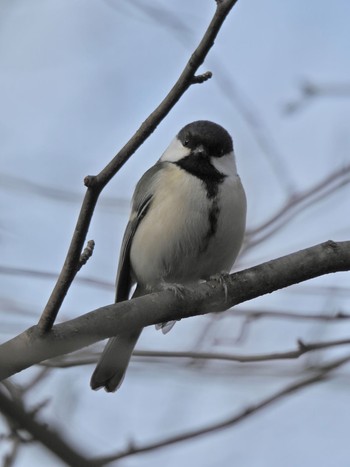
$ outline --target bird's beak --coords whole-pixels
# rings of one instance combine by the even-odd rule
[[[200,145],[194,149],[194,153],[196,156],[203,157],[208,157],[208,153],[206,149],[203,145]]]

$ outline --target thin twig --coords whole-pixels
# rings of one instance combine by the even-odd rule
[[[212,360],[231,361],[243,363],[260,362],[278,360],[282,360],[297,359],[306,353],[333,347],[348,345],[350,344],[350,338],[330,341],[306,343],[299,339],[297,343],[298,344],[297,348],[293,350],[261,354],[244,355],[221,353],[207,352],[165,351],[136,351],[132,354],[135,356],[147,357],[176,358],[187,358],[207,360]]]
[[[4,457],[3,467],[9,467],[14,464],[21,445],[32,441],[32,437],[25,434],[21,431],[21,426],[13,419],[4,417],[7,423],[9,432],[1,437],[10,443],[11,443],[11,450],[8,455]],[[19,386],[15,384],[8,380],[2,382],[2,385],[9,395],[13,401],[21,407],[24,408],[23,397],[23,389]]]
[[[289,115],[299,110],[316,98],[325,97],[350,97],[350,83],[332,83],[323,85],[311,82],[312,81],[306,81],[300,85],[301,94],[299,98],[293,101],[288,102],[284,107],[284,112]]]
[[[291,194],[295,192],[295,183],[287,167],[282,153],[278,150],[268,129],[259,115],[258,109],[248,99],[243,93],[241,88],[237,88],[237,84],[233,80],[232,74],[225,64],[225,60],[219,60],[218,58],[214,60],[216,73],[216,83],[225,97],[225,100],[230,100],[234,105],[234,109],[239,111],[243,119],[248,126],[254,139],[262,152],[266,157],[283,189],[287,194]]]
[[[233,318],[240,317],[248,318],[251,323],[254,320],[262,319],[266,318],[273,319],[304,320],[333,322],[337,322],[350,319],[350,314],[342,312],[338,312],[334,314],[304,313],[285,311],[256,310],[255,310],[236,310],[229,311],[225,314],[219,314],[215,317],[222,318],[229,316]]]
[[[49,271],[32,269],[28,268],[20,268],[9,266],[0,266],[0,274],[9,275],[29,277],[33,279],[45,279],[49,280],[53,279],[57,279],[58,273],[53,272]],[[77,276],[75,280],[80,283],[87,285],[90,287],[92,286],[108,290],[113,290],[115,286],[113,282],[104,281],[96,277],[91,277]],[[25,309],[28,310],[27,306]]]
[[[272,216],[257,227],[246,232],[247,244],[250,248],[260,242],[268,236],[275,232],[277,222],[281,226],[286,224],[286,219],[289,215],[289,220],[300,212],[300,206],[310,200],[312,204],[336,190],[349,183],[350,183],[350,165],[346,166],[336,170],[310,188],[295,194],[294,196],[289,198],[284,205],[279,208]],[[264,236],[257,239],[254,238],[259,234]],[[308,204],[304,207],[310,206]]]
[[[48,376],[49,372],[50,371],[45,371],[45,369],[41,369],[43,370],[38,371],[26,384],[21,386],[20,389],[22,393],[23,394],[28,392],[35,388],[38,384],[42,382],[44,378]]]
[[[191,56],[179,78],[169,93],[161,103],[142,124],[134,135],[104,169],[97,175],[93,177],[89,176],[84,179],[87,189],[68,252],[60,275],[39,321],[38,326],[42,333],[48,332],[52,328],[60,308],[78,269],[80,256],[99,195],[106,185],[131,156],[152,133],[186,91],[193,83],[195,74],[204,61],[225,19],[238,0],[223,0],[217,3],[217,7],[213,17],[199,45]]]
[[[178,359],[213,360],[227,361],[245,363],[251,363],[272,361],[281,360],[288,360],[297,359],[307,353],[341,346],[350,345],[350,338],[344,339],[316,342],[311,342],[307,343],[299,339],[297,342],[297,348],[292,350],[268,353],[254,354],[247,355],[212,352],[184,351],[163,351],[141,350],[134,350],[133,357],[150,358]],[[67,368],[75,366],[92,364],[97,362],[99,355],[94,353],[94,355],[68,359],[64,360],[47,360],[41,364],[46,367]]]
[[[129,456],[151,451],[182,442],[186,441],[227,428],[231,428],[252,415],[272,404],[286,397],[314,384],[326,379],[330,372],[346,364],[350,361],[350,355],[340,359],[334,360],[330,363],[318,369],[315,375],[311,376],[290,384],[266,398],[255,404],[249,406],[238,413],[219,422],[211,424],[200,429],[189,431],[180,435],[166,438],[157,442],[137,446],[136,443],[130,443],[126,449],[116,454],[94,459],[103,465]]]

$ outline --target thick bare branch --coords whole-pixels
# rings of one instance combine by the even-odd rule
[[[96,177],[89,176],[84,179],[87,189],[68,252],[60,275],[39,321],[38,325],[41,332],[48,332],[54,323],[61,305],[77,272],[81,253],[92,217],[99,195],[105,186],[131,156],[152,133],[181,97],[192,84],[200,82],[195,74],[204,61],[225,19],[237,0],[222,0],[217,2],[217,7],[213,17],[201,41],[187,63],[176,83],[161,103],[142,124],[134,135],[103,170]]]
[[[133,327],[142,327],[166,321],[177,320],[206,313],[222,311],[240,303],[291,285],[332,272],[350,270],[350,242],[335,243],[329,240],[328,242],[267,262],[255,267],[233,274],[225,280],[225,289],[221,282],[211,281],[189,288],[182,297],[175,296],[171,291],[150,294],[146,296],[100,308],[70,321],[54,326],[51,333],[43,334],[34,326],[16,337],[0,346],[0,380],[5,378],[43,360],[74,351]]]

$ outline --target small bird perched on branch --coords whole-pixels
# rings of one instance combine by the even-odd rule
[[[136,187],[133,197],[131,215],[123,238],[116,282],[116,302],[128,300],[131,287],[136,283],[136,288],[133,297],[138,297],[174,284],[181,286],[216,276],[230,271],[242,245],[246,219],[246,199],[244,190],[237,172],[232,140],[228,132],[218,124],[208,121],[196,121],[185,126],[174,139],[156,164],[144,173]],[[133,350],[143,329],[133,329],[110,338],[91,378],[91,389],[103,388],[111,393],[120,387]],[[161,326],[165,332],[172,326],[165,323]]]

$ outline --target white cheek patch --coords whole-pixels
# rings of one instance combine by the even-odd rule
[[[177,137],[175,137],[163,154],[160,159],[160,161],[165,162],[165,161],[170,162],[176,162],[182,159],[190,154],[191,150],[188,148],[184,147],[180,141]]]
[[[235,176],[237,175],[237,171],[234,153],[232,152],[231,152],[219,158],[215,157],[211,158],[211,162],[214,167],[221,173],[227,176]]]

